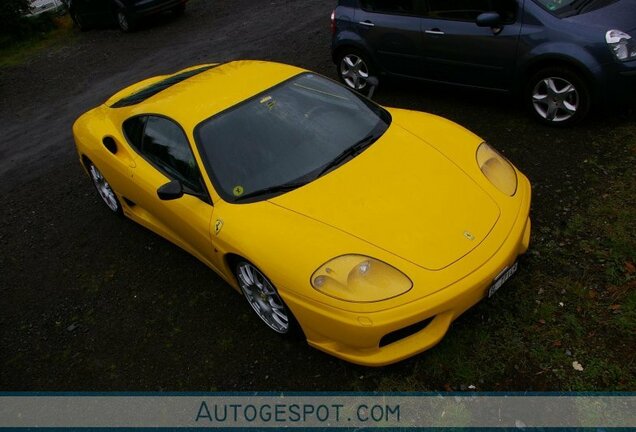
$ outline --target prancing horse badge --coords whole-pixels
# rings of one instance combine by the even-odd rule
[[[216,235],[218,235],[223,226],[223,222],[221,219],[217,219],[214,225],[215,236]]]

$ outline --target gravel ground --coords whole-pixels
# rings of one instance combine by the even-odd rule
[[[381,377],[376,373],[370,380],[368,370],[336,360],[297,341],[282,341],[255,321],[243,299],[198,261],[140,226],[109,216],[77,162],[71,136],[71,123],[83,112],[102,102],[116,90],[149,76],[171,72],[193,64],[250,58],[274,60],[301,66],[335,78],[335,68],[330,59],[329,15],[335,3],[331,0],[227,1],[193,0],[182,19],[158,18],[132,34],[122,34],[111,28],[76,34],[64,43],[32,57],[22,65],[0,70],[0,190],[4,201],[0,209],[0,389],[9,390],[316,390],[375,389]],[[409,82],[382,83],[375,98],[384,105],[427,111],[445,116],[475,131],[505,153],[531,180],[534,187],[533,217],[535,228],[564,224],[572,210],[585,205],[590,190],[583,180],[589,156],[602,161],[607,154],[603,138],[626,124],[634,124],[634,114],[593,119],[575,130],[548,129],[533,122],[511,101],[502,96],[454,90]],[[411,375],[424,355],[383,370],[395,380]],[[522,390],[534,387],[527,378],[510,376],[507,384],[484,383],[484,387]],[[480,311],[461,318],[446,338],[450,339]],[[425,373],[415,390],[444,388],[440,382],[427,383]]]

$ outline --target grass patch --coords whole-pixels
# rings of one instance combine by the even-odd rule
[[[0,68],[15,66],[23,63],[29,58],[45,49],[53,47],[66,41],[74,36],[73,25],[71,18],[67,15],[62,15],[64,16],[51,18],[53,23],[53,29],[49,31],[39,32],[35,33],[30,36],[18,41],[6,39],[0,41]]]

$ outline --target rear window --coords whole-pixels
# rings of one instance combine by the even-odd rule
[[[166,89],[187,79],[217,66],[218,65],[210,65],[177,74],[144,88],[126,97],[121,99],[113,104],[111,108],[120,108],[135,105],[142,102]]]

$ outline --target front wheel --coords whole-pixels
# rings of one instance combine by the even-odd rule
[[[357,50],[344,48],[339,55],[337,60],[338,74],[341,81],[350,88],[359,92],[368,86],[368,78],[373,75],[372,65],[366,56]]]
[[[591,103],[590,93],[587,85],[578,75],[569,69],[553,67],[540,70],[529,81],[524,96],[528,109],[542,123],[554,126],[569,126],[582,120],[589,111]]]
[[[292,314],[279,295],[275,287],[263,273],[252,264],[246,261],[240,261],[236,266],[235,273],[238,283],[248,303],[256,314],[270,329],[279,334],[284,336],[295,334],[298,330],[298,326]]]

